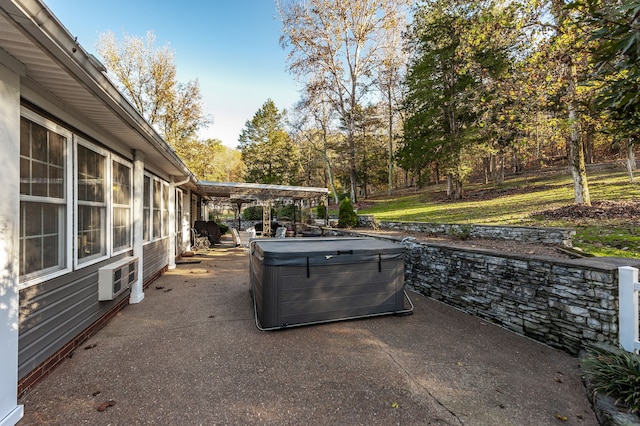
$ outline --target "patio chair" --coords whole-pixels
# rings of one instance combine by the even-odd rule
[[[246,229],[246,231],[249,235],[250,240],[251,239],[255,239],[257,237],[257,233],[255,227],[250,227]]]
[[[231,232],[233,241],[235,246],[238,247],[242,245],[242,243],[238,230],[235,228],[231,228]]]
[[[202,235],[197,232],[195,228],[191,228],[193,241],[192,248],[195,251],[204,250],[202,249],[208,250],[211,244],[207,235]]]

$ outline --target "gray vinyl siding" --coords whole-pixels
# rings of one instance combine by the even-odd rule
[[[144,261],[143,268],[143,282],[147,281],[165,267],[168,263],[167,254],[169,250],[169,238],[163,238],[144,245],[143,252],[143,257]]]
[[[18,375],[20,380],[42,363],[73,340],[110,310],[113,306],[123,299],[129,297],[129,290],[112,301],[98,302],[98,269],[131,254],[126,253],[48,281],[22,289],[20,293]],[[168,237],[145,245],[143,258],[144,266],[143,283],[167,266]]]
[[[74,339],[109,310],[116,303],[129,295],[128,290],[113,301],[98,302],[98,269],[127,255],[120,255],[49,281],[22,289],[20,293],[18,373],[20,379]]]

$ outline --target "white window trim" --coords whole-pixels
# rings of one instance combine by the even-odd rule
[[[113,240],[110,247],[112,252],[111,255],[113,256],[131,251],[133,248],[133,194],[134,190],[133,173],[133,163],[116,155],[112,155],[109,168],[113,171],[113,162],[117,162],[129,168],[130,195],[129,198],[129,242],[128,246],[117,250],[113,247]],[[109,222],[111,231],[111,239],[112,241],[113,227],[113,210],[116,206],[112,199],[110,205],[111,214],[110,217],[111,221]],[[113,186],[113,181],[109,181],[109,187],[111,193]],[[113,177],[113,173],[111,173],[111,177]]]
[[[74,139],[73,184],[73,188],[77,188],[77,146],[81,145],[101,155],[105,156],[105,186],[104,190],[105,196],[105,215],[106,215],[104,228],[102,233],[103,237],[103,243],[105,247],[105,254],[94,257],[90,257],[81,262],[77,256],[78,250],[77,244],[78,226],[77,220],[73,220],[73,234],[69,236],[71,243],[74,248],[73,260],[75,269],[81,269],[100,262],[111,257],[111,214],[112,216],[111,189],[110,185],[111,179],[111,153],[104,149],[76,135],[75,134]],[[73,202],[73,217],[77,218],[78,214],[78,196],[74,193]],[[87,205],[102,205],[102,203],[87,203]]]
[[[185,236],[184,215],[184,201],[185,195],[183,190],[179,188],[175,188],[175,203],[174,207],[175,211],[175,229],[176,249],[176,255],[181,254],[183,249]],[[182,238],[178,238],[179,235]]]
[[[154,208],[155,186],[156,181],[162,184],[162,180],[157,177],[153,175],[150,175],[151,179],[150,186],[150,226],[149,243],[158,241],[162,239],[162,194],[160,194],[160,235],[155,235],[154,230],[155,223],[154,222]]]
[[[170,213],[171,207],[169,202],[170,196],[169,197],[170,186],[168,182],[160,180],[162,184],[161,186],[162,190],[161,205],[161,239],[170,238],[169,231],[170,227],[169,223],[170,219]],[[167,205],[165,207],[165,201]],[[166,218],[164,217],[166,213]],[[166,229],[164,228],[166,224]]]
[[[73,136],[71,132],[57,124],[22,106],[21,107],[21,116],[62,136],[67,139],[65,150],[65,176],[66,184],[64,190],[64,201],[60,203],[65,205],[65,226],[64,235],[60,235],[61,243],[65,243],[65,249],[59,253],[65,257],[64,266],[60,269],[52,272],[29,276],[22,277],[19,283],[19,289],[23,289],[62,276],[71,272],[73,264],[73,248],[74,244],[69,239],[72,234],[74,215],[70,208],[70,200],[73,195]],[[36,197],[19,195],[20,201],[35,201],[42,200],[42,197]]]
[[[166,181],[156,176],[149,173],[145,173],[145,176],[150,178],[150,192],[149,196],[150,208],[149,236],[149,240],[144,241],[144,245],[159,241],[164,239],[169,238],[168,231],[164,229],[163,213],[164,213],[164,199],[163,195],[165,190],[168,195],[169,187],[169,183]],[[154,182],[160,182],[161,192],[160,197],[160,236],[155,236],[153,232],[154,222],[154,207],[153,203],[154,199],[154,193],[155,189]],[[167,209],[167,215],[169,210]]]
[[[149,203],[149,230],[148,239],[144,239],[144,228],[143,230],[143,246],[148,244],[153,241],[152,236],[152,212],[153,208],[152,204],[153,184],[153,176],[145,171],[144,176],[145,178],[149,178],[149,194],[144,194],[144,178],[143,181],[143,218],[142,216],[143,224],[143,228],[144,226],[144,198],[148,196],[147,200]]]

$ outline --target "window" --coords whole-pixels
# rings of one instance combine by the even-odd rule
[[[176,198],[175,207],[176,215],[175,213],[176,231],[176,255],[180,255],[182,253],[183,243],[183,191],[179,189],[176,189]]]
[[[144,205],[145,241],[156,240],[168,236],[168,226],[169,220],[168,216],[169,184],[156,177],[149,175],[145,175],[144,180]],[[149,238],[146,237],[150,230]]]
[[[162,236],[165,237],[169,234],[169,188],[168,184],[163,184],[162,187]]]
[[[152,193],[153,200],[152,228],[153,228],[152,238],[155,239],[162,237],[161,230],[162,220],[161,216],[162,212],[162,184],[159,180],[153,179],[153,195]]]
[[[77,169],[76,178],[77,200],[77,255],[78,263],[84,263],[107,255],[106,232],[107,207],[106,174],[106,153],[99,152],[84,145],[77,144]]]
[[[151,214],[150,210],[151,200],[151,177],[144,175],[143,210],[143,241],[149,241],[150,239]]]
[[[114,160],[112,163],[112,201],[113,205],[112,209],[112,237],[113,251],[116,252],[126,250],[131,248],[131,235],[132,231],[131,224],[131,217],[132,211],[131,207],[132,187],[131,183],[132,179],[131,170],[130,166],[119,161]]]
[[[40,119],[47,127],[21,116],[20,143],[20,220],[19,243],[19,273],[21,281],[24,281],[66,269],[68,260],[67,249],[65,242],[67,214],[67,191],[66,164],[69,135],[64,135],[50,129],[57,127]]]

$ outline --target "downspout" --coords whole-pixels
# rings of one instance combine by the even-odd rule
[[[176,211],[176,188],[191,181],[192,176],[189,176],[182,181],[174,182],[172,176],[172,181],[169,186],[169,238],[168,269],[171,270],[176,268],[176,236],[177,232],[176,227],[176,219],[175,215]]]

